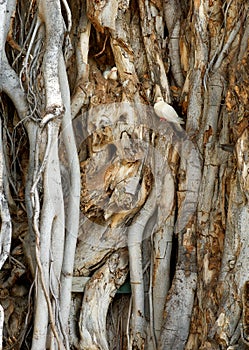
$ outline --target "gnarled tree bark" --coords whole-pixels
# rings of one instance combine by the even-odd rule
[[[6,348],[56,349],[223,349],[246,348],[249,342],[248,325],[248,161],[248,42],[249,38],[248,5],[246,1],[217,1],[107,0],[47,1],[5,0],[0,2],[0,214],[1,218],[0,243],[0,317],[0,343]],[[158,95],[171,104],[187,124],[183,127],[159,120],[154,112],[153,105]],[[117,67],[117,76],[105,75],[112,67]],[[122,285],[131,287],[121,299]],[[74,290],[74,277],[78,284]]]

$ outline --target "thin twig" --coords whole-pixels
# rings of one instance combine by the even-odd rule
[[[104,42],[102,50],[98,53],[94,55],[94,57],[98,57],[99,56],[105,51],[107,39],[108,39],[108,36],[106,36]]]

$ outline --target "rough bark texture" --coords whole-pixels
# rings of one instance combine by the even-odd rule
[[[249,279],[248,268],[249,174],[248,72],[249,36],[249,10],[247,1],[175,0],[103,0],[50,1],[2,0],[0,4],[0,186],[0,349],[51,349],[186,349],[246,349],[249,345]],[[159,120],[152,106],[159,96],[172,105],[185,122],[184,126]]]

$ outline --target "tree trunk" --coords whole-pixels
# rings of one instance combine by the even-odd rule
[[[161,349],[246,349],[249,345],[248,299],[249,295],[248,253],[249,187],[248,169],[249,165],[248,80],[249,9],[247,1],[115,0],[39,1],[5,0],[0,2],[0,204],[1,228],[0,251],[0,348],[6,349]],[[182,125],[167,120],[167,101],[186,123]],[[163,97],[163,121],[159,119],[153,107],[157,97]]]

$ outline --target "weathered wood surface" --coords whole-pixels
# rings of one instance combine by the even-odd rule
[[[0,167],[3,204],[1,235],[3,262],[9,249],[10,223],[13,227],[10,257],[0,270],[0,300],[4,313],[3,343],[6,348],[19,347],[26,342],[34,350],[79,348],[130,349],[244,349],[248,347],[248,233],[248,39],[249,35],[248,2],[238,0],[226,1],[98,0],[28,1],[9,0],[0,2],[0,103],[2,146]],[[186,123],[184,130],[159,121],[154,114],[153,103],[158,96],[171,103]],[[113,296],[126,278],[129,268],[131,285],[131,302],[127,297],[118,305],[119,297]],[[83,298],[83,285],[71,288],[73,278],[88,279]],[[104,72],[117,67],[116,79],[105,79]],[[75,138],[71,122],[73,118]]]
[[[129,265],[133,299],[131,343],[140,348],[144,346],[146,325],[144,312],[144,286],[142,266],[144,262],[142,247],[142,241],[151,237],[153,244],[153,257],[151,289],[152,322],[158,342],[163,321],[163,306],[170,284],[170,260],[173,234],[179,234],[179,246],[191,252],[190,257],[184,258],[185,254],[179,253],[179,268],[183,276],[190,273],[193,280],[189,297],[193,301],[196,278],[195,259],[195,240],[192,236],[193,218],[196,208],[200,178],[201,165],[199,155],[194,145],[187,137],[183,129],[176,130],[166,121],[160,122],[151,107],[139,104],[132,104],[125,102],[96,107],[89,111],[86,124],[89,135],[85,137],[85,142],[80,143],[82,148],[88,145],[90,153],[86,160],[81,162],[82,181],[81,208],[82,216],[75,260],[75,275],[88,276],[91,272],[91,268],[101,266],[117,248],[128,246],[130,261]],[[175,223],[175,185],[179,159],[181,163],[182,179],[178,197],[179,206],[177,219]],[[170,309],[175,303],[183,305],[178,309],[188,308],[191,303],[183,303],[183,297],[178,293],[177,302],[173,300],[168,302]],[[80,120],[76,120],[76,133],[80,139],[82,124],[84,127],[84,117]],[[190,318],[189,309],[185,311],[188,315],[184,322],[187,337]],[[83,308],[88,309],[89,299],[83,299]],[[180,233],[186,229],[186,225],[191,225],[181,239]],[[84,325],[82,321],[81,333],[84,340]],[[88,321],[96,316],[93,313],[87,317]],[[91,298],[99,298],[98,294],[93,294]],[[96,305],[98,299],[90,301]],[[103,311],[109,306],[103,304]],[[81,341],[81,347],[87,346]],[[148,222],[154,222],[147,227]]]

